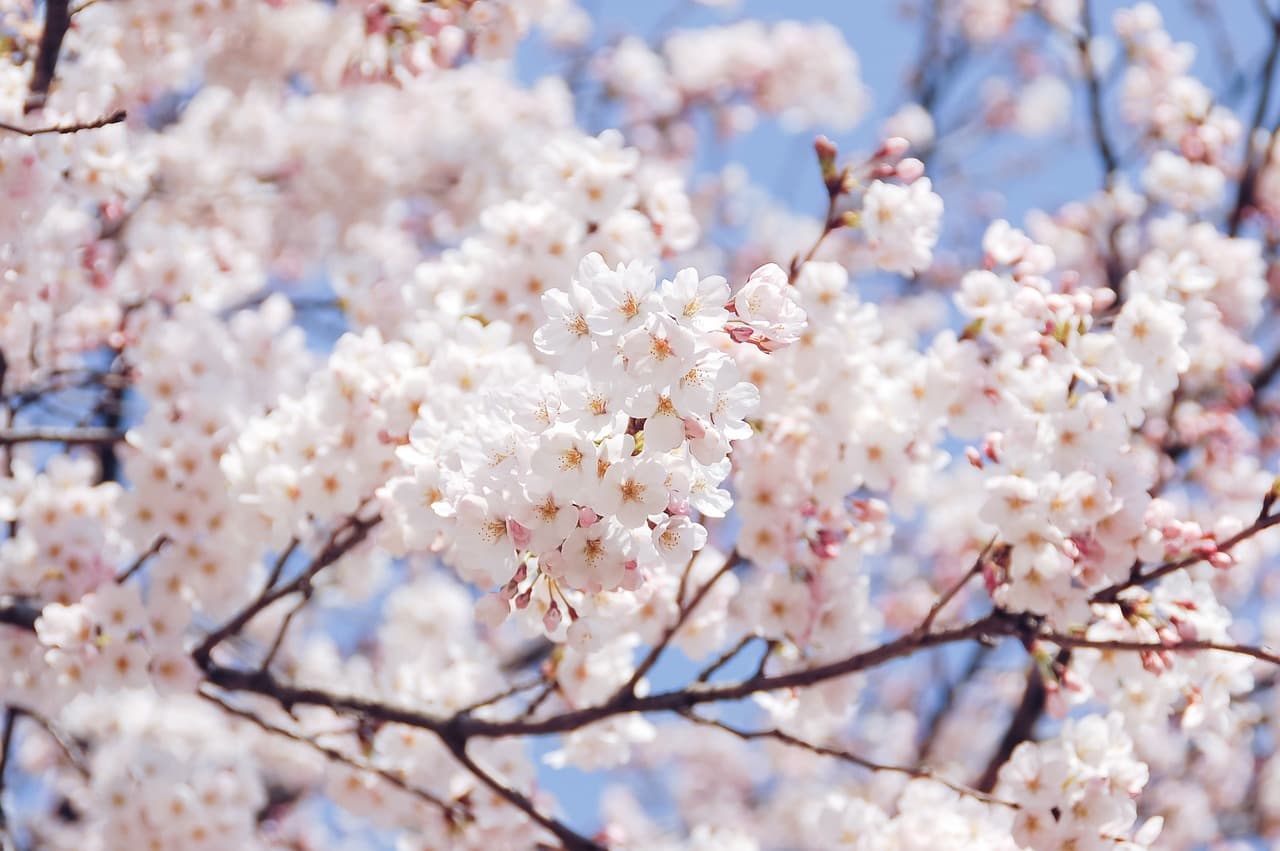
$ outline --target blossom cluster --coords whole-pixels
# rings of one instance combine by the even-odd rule
[[[199,849],[291,847],[725,849],[1188,848],[1280,836],[1280,725],[1274,685],[1276,506],[1280,153],[1268,125],[1268,84],[1216,37],[1224,79],[1206,75],[1174,9],[1140,1],[1105,22],[1080,0],[958,0],[910,5],[922,42],[900,76],[908,100],[893,104],[833,22],[740,20],[730,3],[702,0],[675,29],[622,33],[572,1],[115,0],[74,4],[0,3],[0,510],[0,829],[29,847]],[[1033,189],[1008,180],[1057,144],[1080,151],[1103,168],[1074,199],[1020,213]],[[775,130],[802,134],[806,154],[751,169],[734,161]],[[570,767],[601,786],[597,814],[565,785]],[[1209,27],[1228,28],[1237,13],[1194,4]]]

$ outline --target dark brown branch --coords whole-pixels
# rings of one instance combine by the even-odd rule
[[[0,624],[12,626],[29,631],[34,631],[36,621],[40,616],[42,609],[38,604],[11,598],[0,599]]]
[[[259,613],[278,600],[295,593],[307,593],[311,582],[320,571],[331,565],[367,538],[369,532],[381,522],[381,516],[366,520],[353,516],[334,530],[322,549],[303,572],[293,580],[279,587],[266,586],[257,598],[221,627],[208,634],[192,655],[198,665],[207,669],[214,648],[231,636],[239,632]],[[289,550],[276,562],[282,567]]]
[[[458,711],[460,715],[468,714],[482,708],[493,705],[523,692],[531,690],[541,685],[545,687],[547,683],[546,679],[541,678],[530,682],[520,683],[511,686],[486,698],[481,699],[466,706]]]
[[[5,776],[11,754],[12,740],[18,712],[14,707],[10,706],[5,709],[2,732],[0,732],[0,800],[5,790]],[[1,800],[0,801],[0,836],[9,836],[9,822]]]
[[[252,712],[232,705],[218,696],[204,689],[199,689],[199,696],[216,705],[229,714],[249,722],[266,732],[306,746],[325,756],[329,760],[379,777],[394,786],[419,798],[440,809],[451,819],[459,822],[469,820],[470,816],[458,803],[448,803],[432,793],[408,782],[397,774],[373,765],[359,761],[312,739],[271,723]]]
[[[1265,118],[1270,102],[1277,60],[1280,59],[1280,20],[1268,15],[1271,32],[1270,42],[1261,74],[1261,88],[1249,128],[1244,137],[1245,143],[1246,168],[1237,188],[1236,199],[1227,223],[1228,235],[1235,236],[1238,232],[1245,213],[1253,201],[1257,176],[1266,162],[1259,163],[1255,160],[1253,148],[1254,139]]]
[[[702,585],[687,604],[681,604],[685,582],[682,580],[676,599],[679,610],[676,619],[665,631],[623,686],[618,689],[613,700],[619,700],[634,694],[637,685],[656,663],[675,635],[716,583],[738,563],[739,558],[736,549],[729,553],[722,565],[710,579]],[[685,579],[689,576],[686,570]]]
[[[51,720],[26,708],[14,707],[14,711],[19,715],[27,718],[39,725],[61,750],[71,765],[81,777],[88,778],[90,774],[85,758],[78,745],[57,728]]]
[[[308,585],[292,608],[285,615],[268,650],[260,664],[260,668],[264,670],[269,669],[280,649],[293,620],[311,599],[310,585]]]
[[[1081,7],[1081,19],[1082,31],[1075,36],[1075,41],[1085,75],[1090,121],[1094,144],[1104,173],[1104,183],[1109,189],[1119,169],[1119,162],[1106,128],[1102,101],[1101,82],[1092,54],[1093,27],[1090,0],[1083,0]]]
[[[119,110],[110,114],[85,122],[29,128],[5,122],[0,122],[0,129],[30,137],[49,134],[68,134],[97,129],[126,121],[127,115],[126,110]]]
[[[922,766],[930,761],[941,730],[956,705],[963,687],[975,677],[992,650],[989,645],[977,645],[964,670],[955,679],[948,682],[939,700],[937,708],[922,721],[917,763]]]
[[[997,540],[994,535],[979,553],[970,569],[956,582],[950,587],[944,591],[933,605],[918,628],[920,633],[928,633],[939,614],[970,580],[981,573],[985,559]]]
[[[695,683],[703,683],[709,681],[714,674],[723,667],[754,641],[761,639],[760,635],[750,634],[743,637],[731,648],[702,670],[695,679]]]
[[[165,535],[161,535],[123,572],[117,576],[116,582],[123,584],[141,569],[149,559],[159,553],[169,542],[169,538]]]
[[[1093,595],[1090,601],[1096,603],[1115,602],[1120,592],[1130,587],[1147,584],[1176,571],[1192,566],[1208,559],[1213,554],[1208,552],[1197,552],[1182,558],[1163,563],[1144,573],[1138,570],[1129,578],[1100,590]],[[1218,544],[1217,552],[1228,553],[1238,544],[1271,527],[1280,523],[1280,512],[1272,515],[1261,517],[1248,527]]]
[[[288,560],[296,550],[300,543],[299,539],[295,536],[290,541],[285,548],[278,556],[274,564],[263,589],[263,593],[270,591],[275,585],[282,574]]]
[[[40,41],[29,92],[24,109],[27,113],[40,109],[45,105],[54,77],[63,39],[70,25],[69,0],[45,0],[45,8],[44,27]]]
[[[1093,640],[1086,637],[1063,633],[1041,631],[1035,635],[1037,639],[1055,644],[1061,647],[1095,649],[1104,651],[1165,652],[1215,651],[1247,656],[1257,660],[1280,666],[1280,655],[1263,647],[1202,640],[1186,640],[1168,643],[1121,640]]]
[[[287,709],[297,705],[325,706],[337,712],[356,713],[375,721],[401,724],[462,737],[496,738],[566,733],[611,717],[628,713],[678,712],[702,704],[737,700],[758,693],[811,685],[864,670],[938,646],[994,636],[1019,634],[1019,627],[1006,615],[994,613],[961,626],[924,635],[908,634],[881,645],[828,664],[772,676],[757,675],[735,683],[688,687],[641,697],[635,696],[569,711],[543,719],[492,720],[459,715],[448,718],[363,698],[284,683],[266,671],[229,668],[206,659],[201,665],[209,682],[225,690],[254,692],[272,698]]]
[[[553,679],[549,679],[523,710],[518,717],[519,720],[526,720],[533,717],[535,714],[550,697],[559,690],[559,684],[557,680]]]
[[[498,795],[523,812],[531,819],[557,837],[567,851],[607,851],[607,847],[576,832],[560,821],[541,812],[528,797],[503,783],[478,765],[467,753],[465,739],[442,735],[442,739],[458,761],[480,781]]]
[[[116,429],[93,427],[68,428],[63,427],[44,426],[38,427],[0,429],[0,446],[4,446],[37,442],[51,442],[87,445],[114,444],[124,439],[124,433]]]
[[[738,700],[758,693],[806,686],[866,670],[929,648],[996,635],[1014,633],[1005,616],[991,614],[961,626],[924,635],[908,634],[876,647],[824,665],[771,676],[757,675],[739,682],[686,688],[639,697],[635,697],[570,711],[549,718],[533,721],[495,721],[472,718],[463,727],[469,736],[496,737],[539,735],[568,732],[609,717],[629,712],[651,712],[680,711],[702,704]]]

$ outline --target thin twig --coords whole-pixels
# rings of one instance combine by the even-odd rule
[[[993,535],[979,553],[970,569],[956,582],[941,595],[931,608],[918,628],[920,632],[925,633],[929,632],[938,615],[946,606],[973,577],[981,573],[985,559],[993,547],[998,536]]]
[[[1065,633],[1041,631],[1035,634],[1037,639],[1055,644],[1061,647],[1093,649],[1105,651],[1156,652],[1216,651],[1247,656],[1257,660],[1280,666],[1280,655],[1264,647],[1203,640],[1185,640],[1167,643],[1116,639],[1090,639],[1084,636]]]
[[[61,750],[71,765],[81,777],[87,778],[91,775],[83,753],[78,745],[55,726],[51,720],[29,709],[14,706],[15,713],[29,719],[39,725]]]
[[[533,717],[550,696],[560,689],[558,681],[550,678],[539,692],[529,703],[517,718],[517,720],[526,720]]]
[[[1102,589],[1093,595],[1091,602],[1098,603],[1115,602],[1120,592],[1130,587],[1148,584],[1164,576],[1206,560],[1213,554],[1209,552],[1197,552],[1182,558],[1166,562],[1145,573],[1137,571],[1129,578]],[[1236,545],[1273,526],[1280,524],[1280,512],[1257,519],[1253,524],[1217,545],[1217,552],[1229,553]]]
[[[324,547],[315,557],[309,566],[295,579],[279,587],[267,586],[254,601],[249,604],[221,627],[208,634],[192,654],[196,663],[202,667],[208,666],[213,649],[229,637],[237,633],[259,613],[279,599],[305,590],[320,571],[334,563],[367,538],[369,532],[381,522],[380,515],[368,520],[353,516],[334,529]],[[283,565],[283,558],[277,563]]]
[[[459,710],[459,714],[468,714],[477,710],[500,702],[521,693],[548,684],[544,677],[530,682],[515,684],[497,693],[468,705]]]
[[[750,634],[743,637],[731,648],[702,670],[697,676],[694,682],[699,683],[707,682],[719,670],[735,657],[750,644],[762,636]]]
[[[418,797],[445,812],[447,816],[460,821],[470,820],[471,816],[456,803],[448,803],[426,790],[411,784],[397,774],[382,768],[359,761],[310,738],[271,723],[252,712],[235,706],[204,688],[198,690],[199,696],[216,705],[229,714],[250,722],[268,733],[286,738],[315,750],[333,762],[342,764],[360,771],[378,776],[394,786]]]
[[[148,560],[157,554],[168,544],[170,539],[165,535],[160,535],[126,570],[117,576],[116,582],[122,584],[126,582],[143,567]]]
[[[738,563],[740,557],[735,549],[729,553],[722,565],[710,579],[700,587],[687,604],[682,605],[675,620],[665,631],[661,637],[653,646],[626,682],[618,689],[613,699],[617,700],[627,696],[634,695],[636,687],[640,681],[653,667],[679,630],[716,583]],[[678,591],[677,596],[678,605],[683,595]],[[682,581],[681,591],[684,585]]]
[[[269,648],[260,665],[261,670],[268,670],[279,651],[288,630],[293,620],[304,606],[310,601],[312,595],[309,591],[305,590],[294,605],[286,614]]]
[[[264,593],[270,591],[279,579],[282,574],[288,560],[296,550],[300,543],[299,539],[295,536],[289,542],[283,551],[280,552],[274,564],[263,589]]]
[[[467,752],[465,740],[457,741],[447,737],[441,737],[458,761],[480,781],[498,795],[526,814],[531,819],[556,836],[567,851],[607,851],[606,847],[578,833],[560,821],[541,812],[528,797],[502,782],[477,764]]]
[[[881,763],[860,756],[847,751],[811,743],[798,738],[778,729],[744,730],[714,719],[709,719],[691,711],[678,713],[683,717],[697,724],[717,728],[744,740],[772,740],[822,756],[832,757],[876,772],[898,773],[913,778],[930,780],[941,784],[960,794],[975,798],[984,802],[1017,808],[1016,804],[988,795],[989,790],[981,791],[936,775],[928,769]]]
[[[127,114],[125,110],[119,110],[113,113],[85,122],[40,127],[36,128],[27,128],[5,122],[0,122],[0,129],[30,137],[49,134],[68,134],[97,129],[125,121]]]
[[[1246,169],[1238,185],[1236,198],[1227,222],[1227,234],[1233,237],[1238,233],[1245,212],[1253,202],[1256,180],[1264,162],[1260,165],[1254,157],[1254,138],[1262,124],[1268,109],[1274,84],[1274,74],[1277,61],[1280,57],[1280,21],[1268,14],[1267,16],[1271,31],[1269,47],[1260,77],[1262,82],[1258,98],[1248,131],[1244,134],[1245,146]]]

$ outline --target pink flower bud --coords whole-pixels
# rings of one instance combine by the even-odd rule
[[[988,561],[983,563],[982,571],[984,585],[987,591],[988,595],[992,595],[1000,583],[995,566]]]
[[[599,515],[593,509],[588,506],[584,506],[579,509],[578,525],[584,528],[589,527],[599,520]]]
[[[528,545],[531,538],[531,531],[525,527],[513,518],[508,518],[507,523],[507,527],[508,533],[516,547],[519,549],[525,549]]]
[[[1153,651],[1143,651],[1141,654],[1141,662],[1144,669],[1153,674],[1160,675],[1169,669],[1168,660],[1164,654]]]
[[[912,183],[923,175],[925,171],[925,166],[919,159],[913,158],[905,158],[898,165],[896,171],[899,178],[907,183]]]
[[[975,447],[970,446],[965,448],[965,454],[966,458],[971,465],[978,469],[982,469],[984,465],[981,454],[979,452]]]
[[[543,618],[543,625],[546,632],[551,633],[555,632],[562,620],[561,612],[557,604],[553,601]]]
[[[689,516],[691,513],[691,507],[689,501],[688,496],[673,491],[669,495],[669,500],[667,508],[667,513],[674,516]]]
[[[884,141],[878,153],[884,158],[896,158],[901,156],[909,149],[910,145],[909,141],[902,137],[890,137]]]
[[[624,590],[631,591],[635,591],[639,589],[643,583],[643,577],[635,560],[629,560],[624,567],[623,577],[621,581],[621,586]]]

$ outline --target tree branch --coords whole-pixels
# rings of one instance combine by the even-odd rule
[[[159,535],[148,549],[138,556],[134,562],[122,573],[117,576],[115,581],[120,584],[124,583],[140,570],[150,558],[159,553],[170,541],[167,535]]]
[[[33,128],[28,128],[5,122],[0,122],[0,129],[29,137],[50,134],[69,134],[96,129],[123,122],[128,118],[125,109],[117,111],[89,121],[60,125],[55,125]]]
[[[86,445],[113,444],[124,439],[124,432],[116,429],[93,427],[72,428],[48,426],[0,429],[0,446],[39,442],[53,442]]]
[[[988,803],[1017,808],[1016,804],[993,797],[985,792],[938,776],[928,769],[880,763],[846,751],[807,742],[778,729],[751,731],[739,729],[720,721],[703,717],[690,711],[678,713],[683,717],[697,724],[713,727],[729,733],[743,740],[775,740],[792,747],[809,751],[817,755],[831,757],[877,772],[899,773],[912,778],[930,780],[941,784],[959,793]]]
[[[43,108],[53,81],[63,39],[70,25],[69,0],[44,0],[44,26],[35,62],[30,89],[24,108],[27,113]]]
[[[3,724],[3,729],[0,733],[0,798],[2,798],[5,788],[5,776],[11,753],[12,740],[18,712],[14,707],[10,706],[5,709]],[[0,800],[0,835],[8,839],[9,835],[9,824],[7,815],[4,809],[2,800]]]
[[[1130,587],[1147,584],[1169,574],[1204,561],[1213,554],[1209,552],[1197,552],[1182,558],[1163,563],[1144,573],[1139,570],[1131,577],[1100,590],[1093,595],[1090,602],[1099,603],[1107,603],[1116,601],[1120,592]],[[1217,551],[1227,553],[1240,543],[1267,529],[1280,523],[1280,512],[1271,515],[1259,517],[1253,524],[1217,545]]]
[[[1246,170],[1238,185],[1236,199],[1228,219],[1227,232],[1231,237],[1237,235],[1245,212],[1252,203],[1257,177],[1262,165],[1255,161],[1253,146],[1256,133],[1262,125],[1270,102],[1277,59],[1280,59],[1280,19],[1267,15],[1271,33],[1268,50],[1261,74],[1262,84],[1250,125],[1244,136],[1245,144]]]
[[[465,738],[459,738],[445,734],[440,737],[460,763],[488,788],[523,812],[531,819],[556,836],[567,851],[607,851],[606,847],[576,832],[560,821],[541,812],[528,797],[503,783],[478,765],[467,753]]]
[[[280,736],[308,747],[325,756],[329,761],[345,765],[359,771],[376,775],[396,787],[413,795],[442,810],[448,818],[458,821],[469,821],[472,817],[458,802],[448,803],[432,793],[408,782],[401,776],[385,769],[352,758],[333,748],[324,745],[312,739],[271,723],[252,712],[235,706],[205,689],[199,689],[199,696],[216,705],[229,714],[249,722],[270,734]]]
[[[368,537],[369,532],[381,522],[380,515],[368,520],[353,516],[333,530],[324,547],[311,563],[297,578],[279,587],[266,586],[257,598],[221,627],[208,634],[204,640],[193,653],[193,658],[200,667],[207,668],[214,648],[248,624],[256,615],[276,601],[294,593],[303,592],[319,572],[335,562]],[[293,548],[289,547],[277,562],[280,570]]]
[[[665,631],[659,641],[655,643],[627,681],[617,691],[611,700],[615,701],[634,695],[636,686],[655,664],[675,635],[716,583],[738,563],[739,557],[736,549],[729,553],[722,565],[710,579],[702,585],[687,604],[681,606],[676,619]],[[683,596],[684,582],[682,581],[676,598],[678,606]]]
[[[997,536],[993,536],[979,553],[970,569],[956,582],[941,595],[931,608],[918,628],[920,633],[928,633],[937,617],[946,606],[973,577],[981,573],[985,559],[994,546]]]

